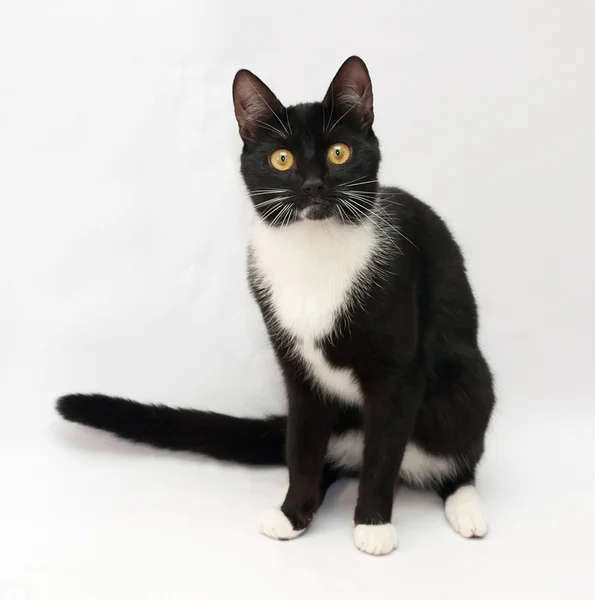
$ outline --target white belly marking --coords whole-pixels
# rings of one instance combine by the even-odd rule
[[[352,370],[347,368],[337,368],[331,365],[326,359],[321,349],[317,348],[314,341],[310,339],[298,344],[297,350],[304,360],[313,378],[324,391],[342,400],[355,403],[361,403],[363,399],[362,393],[358,382]]]
[[[450,458],[430,455],[414,443],[410,441],[407,445],[400,469],[400,476],[406,482],[414,485],[423,486],[433,481],[440,481],[453,473],[457,466]],[[355,470],[361,470],[363,455],[363,435],[361,431],[353,431],[340,436],[333,436],[330,441],[327,453],[327,459],[337,466]]]

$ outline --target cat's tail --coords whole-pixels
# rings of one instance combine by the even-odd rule
[[[56,407],[61,416],[67,420],[110,432],[122,438],[164,449],[195,452],[217,459],[250,465],[284,465],[284,444],[286,424],[286,416],[277,416],[260,419],[242,418],[211,412],[157,405],[142,404],[128,399],[99,395],[72,394],[58,398]]]

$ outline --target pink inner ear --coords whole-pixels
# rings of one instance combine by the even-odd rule
[[[341,89],[337,95],[337,102],[338,104],[350,106],[359,102],[362,96],[362,91],[358,87],[356,83],[352,81],[350,81]]]
[[[345,61],[336,74],[324,100],[325,104],[338,106],[345,116],[349,113],[353,119],[357,120],[362,128],[370,127],[374,119],[373,110],[373,93],[370,78],[364,62],[359,57],[351,57]]]
[[[256,119],[261,120],[267,116],[267,113],[270,117],[270,110],[261,96],[254,90],[243,97],[243,107],[245,114],[245,118],[248,120],[252,120]]]
[[[274,114],[278,114],[282,107],[279,101],[269,88],[259,79],[254,75],[247,71],[241,71],[236,77],[234,84],[234,101],[236,117],[241,126],[246,127],[250,127],[250,122],[268,120]]]

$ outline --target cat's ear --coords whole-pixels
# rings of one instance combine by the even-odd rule
[[[373,123],[374,118],[372,85],[368,70],[363,60],[357,56],[351,56],[340,67],[331,84],[324,99],[323,103],[327,115],[334,114],[333,122],[329,122],[328,127],[333,127],[339,118],[345,117],[358,125],[362,131],[367,130]]]
[[[235,114],[238,123],[240,135],[244,141],[249,141],[254,139],[259,128],[264,129],[278,128],[279,122],[275,125],[271,121],[279,121],[283,113],[284,107],[274,94],[259,78],[249,71],[244,69],[237,72],[233,82],[233,98]]]

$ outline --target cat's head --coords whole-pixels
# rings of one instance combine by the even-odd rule
[[[333,79],[322,102],[283,106],[273,92],[257,77],[248,70],[240,70],[233,81],[233,101],[240,134],[244,144],[241,160],[241,171],[256,211],[262,220],[273,226],[285,226],[297,221],[332,219],[349,224],[360,222],[367,218],[376,201],[377,179],[380,157],[378,141],[372,130],[374,116],[371,80],[365,63],[354,55],[345,61]]]

